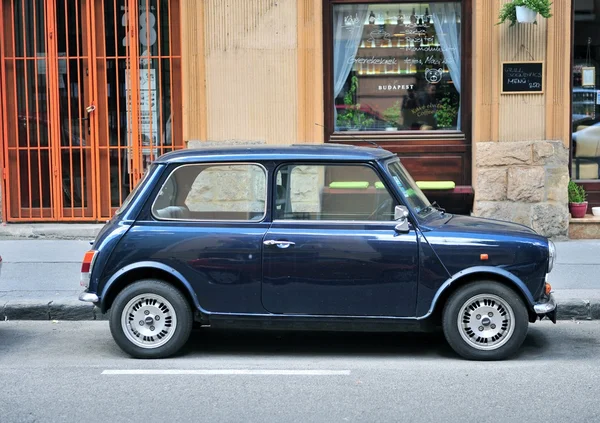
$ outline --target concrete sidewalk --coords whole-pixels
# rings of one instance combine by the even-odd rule
[[[40,224],[18,223],[0,223],[0,240],[4,240],[43,239],[50,240],[54,239],[59,240],[93,240],[104,225],[105,224],[81,223],[60,223]]]
[[[58,224],[54,225],[12,225],[10,230],[5,229],[10,225],[0,226],[0,254],[4,260],[0,279],[0,320],[95,320],[107,318],[90,304],[80,302],[77,297],[81,291],[79,284],[80,263],[84,253],[90,248],[90,242],[103,225]],[[558,318],[583,320],[600,319],[600,240],[576,240],[557,242],[558,258],[549,280],[553,287],[559,306]]]

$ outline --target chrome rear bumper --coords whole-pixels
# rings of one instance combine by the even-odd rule
[[[87,292],[82,292],[79,296],[79,300],[85,302],[97,303],[99,301],[99,297],[96,294]]]

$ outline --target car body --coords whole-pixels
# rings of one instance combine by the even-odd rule
[[[525,226],[502,221],[449,214],[432,206],[406,171],[397,156],[383,148],[319,145],[204,148],[168,153],[155,161],[112,219],[103,228],[83,260],[81,300],[95,303],[104,313],[111,309],[110,328],[117,344],[131,356],[153,358],[174,355],[187,340],[194,321],[210,327],[282,329],[383,331],[430,330],[442,326],[449,343],[461,356],[471,359],[503,359],[515,353],[524,339],[529,323],[546,317],[555,322],[556,307],[547,278],[555,257],[554,243]]]

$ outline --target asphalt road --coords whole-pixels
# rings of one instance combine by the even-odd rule
[[[106,322],[0,322],[0,419],[1,423],[24,422],[384,422],[600,422],[600,322],[539,322],[532,325],[521,353],[513,360],[488,363],[462,361],[453,354],[440,334],[427,335],[227,332],[208,330],[198,330],[179,357],[163,360],[133,360],[124,355],[113,342]]]

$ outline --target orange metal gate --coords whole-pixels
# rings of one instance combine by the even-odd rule
[[[181,90],[180,19],[179,0],[1,0],[0,18],[4,25],[0,35],[0,75],[3,178],[4,182],[3,215],[6,221],[67,220],[99,220],[109,218],[135,185],[150,161],[165,152],[183,147],[181,129]]]

